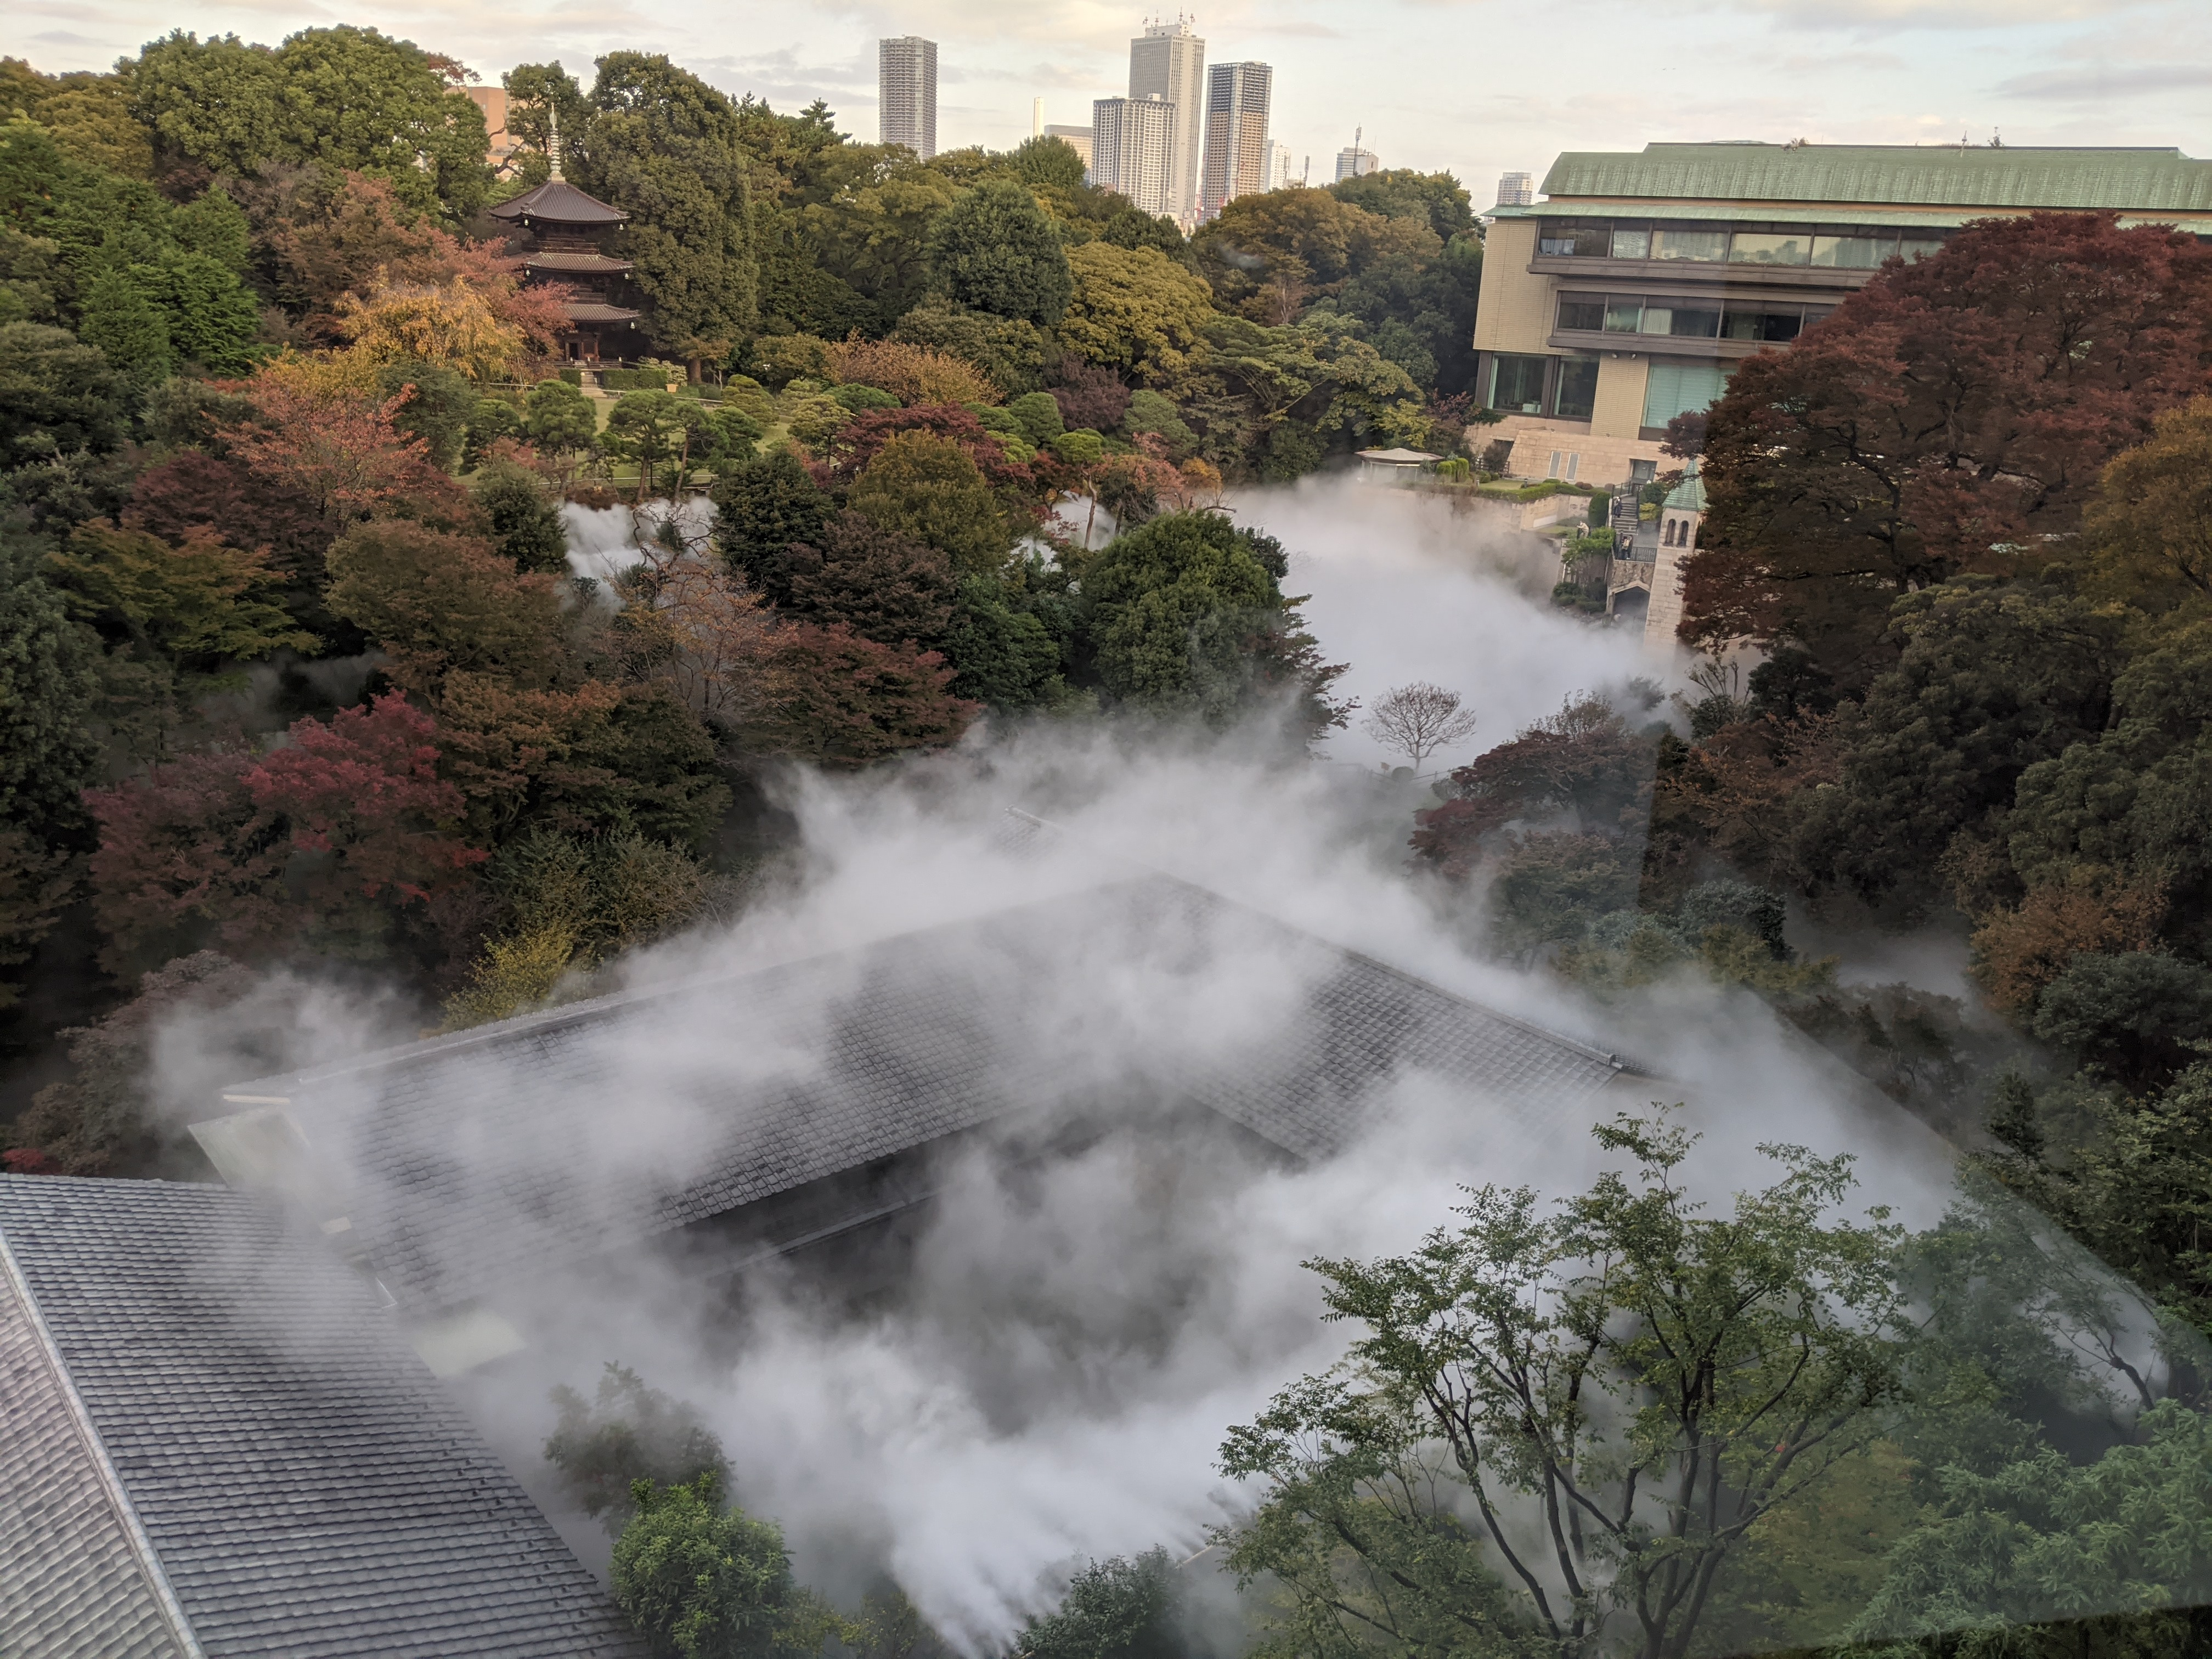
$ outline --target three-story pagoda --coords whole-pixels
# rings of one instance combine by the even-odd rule
[[[561,282],[574,292],[563,307],[568,325],[560,339],[564,359],[583,364],[626,362],[643,343],[640,310],[629,305],[632,263],[607,254],[604,243],[630,216],[580,191],[562,177],[556,148],[547,181],[489,210],[490,216],[520,232],[525,240],[523,276],[525,283]]]

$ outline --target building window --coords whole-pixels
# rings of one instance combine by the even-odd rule
[[[1579,453],[1571,453],[1567,458],[1567,463],[1565,477],[1565,481],[1571,483],[1576,481],[1579,462]]]
[[[1595,359],[1568,359],[1561,362],[1554,410],[1558,418],[1573,420],[1588,420],[1593,416],[1599,365]]]
[[[1537,252],[1540,257],[1607,257],[1611,246],[1612,238],[1609,221],[1547,220],[1540,222]]]
[[[1776,307],[1753,304],[1726,306],[1723,313],[1722,337],[1730,340],[1781,343],[1796,338],[1802,326],[1802,307]]]
[[[1611,235],[1610,257],[1616,259],[1644,259],[1650,257],[1651,234],[1648,228],[1614,225]]]
[[[1646,382],[1646,398],[1642,425],[1649,428],[1663,428],[1680,414],[1707,409],[1725,390],[1726,376],[1722,366],[1712,364],[1654,362],[1650,367]]]
[[[1940,234],[1924,234],[1918,236],[1907,235],[1902,238],[1898,252],[1908,264],[1940,252],[1944,245],[1944,238]]]
[[[1875,270],[1897,250],[1898,240],[1894,234],[1864,234],[1861,235],[1819,235],[1813,238],[1810,264],[1814,267],[1848,270]]]
[[[1766,233],[1737,232],[1731,238],[1730,263],[1806,266],[1810,262],[1811,238],[1803,233]]]
[[[1729,234],[1723,230],[1674,228],[1662,228],[1656,234],[1653,255],[1656,258],[1705,262],[1722,262],[1727,258]]]
[[[1548,359],[1540,356],[1500,355],[1496,360],[1492,394],[1490,407],[1536,415],[1541,412]]]
[[[1560,330],[1600,331],[1605,326],[1606,301],[1602,295],[1583,294],[1561,294],[1559,304],[1557,325]]]
[[[1605,331],[1635,333],[1641,331],[1644,303],[1640,298],[1631,296],[1608,296],[1606,302],[1603,325]]]
[[[1559,476],[1562,459],[1562,452],[1550,452],[1547,478],[1557,479]]]

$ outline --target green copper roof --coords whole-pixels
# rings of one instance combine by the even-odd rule
[[[1699,472],[1698,461],[1693,458],[1687,463],[1683,479],[1664,498],[1662,507],[1701,514],[1706,510],[1705,491]]]
[[[2188,158],[2177,149],[1853,146],[1654,143],[1640,152],[1566,152],[1558,158],[1541,186],[1549,198],[1644,198],[1739,202],[1866,204],[2008,209],[2114,210],[2212,213],[2212,162]]]

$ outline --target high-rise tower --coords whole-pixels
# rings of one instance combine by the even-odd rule
[[[879,143],[907,146],[924,161],[935,155],[937,146],[937,43],[917,36],[883,39],[879,42]]]
[[[1177,124],[1174,106],[1158,95],[1142,98],[1117,98],[1095,100],[1090,177],[1096,185],[1122,194],[1142,212],[1175,216],[1172,169]]]
[[[1172,111],[1168,204],[1162,211],[1188,223],[1194,219],[1197,207],[1197,173],[1202,140],[1205,42],[1193,33],[1188,20],[1180,15],[1173,23],[1158,22],[1147,25],[1142,36],[1131,41],[1129,100],[1157,99],[1168,104]]]
[[[1216,64],[1208,70],[1199,205],[1201,215],[1209,217],[1237,197],[1268,189],[1268,131],[1273,68],[1261,62]]]

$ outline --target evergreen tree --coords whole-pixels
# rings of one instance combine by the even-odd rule
[[[789,450],[781,449],[730,468],[712,492],[718,511],[714,529],[715,543],[723,558],[757,591],[779,604],[790,599],[785,551],[794,543],[811,543],[818,538],[834,510],[834,503]]]
[[[40,574],[28,547],[0,541],[0,829],[17,827],[44,841],[64,836],[85,821],[79,793],[94,773],[100,752],[88,723],[95,693],[92,639],[69,616],[63,599]]]
[[[142,386],[152,386],[167,378],[173,367],[168,320],[127,271],[112,269],[96,276],[82,293],[78,336]]]
[[[684,356],[721,356],[757,322],[757,271],[752,237],[748,158],[741,144],[738,112],[725,95],[659,55],[621,51],[601,59],[592,97],[594,113],[585,133],[562,136],[578,183],[632,215],[623,232],[623,251],[635,264],[635,277],[651,303],[650,327],[662,349]]]
[[[960,197],[933,224],[927,249],[933,285],[956,302],[978,311],[1048,327],[1057,324],[1068,305],[1073,286],[1068,261],[1054,229],[1027,189],[1007,179],[983,183]]]
[[[470,486],[477,505],[488,521],[495,546],[521,571],[567,574],[566,533],[558,507],[535,473],[513,460],[494,459],[481,467]]]

